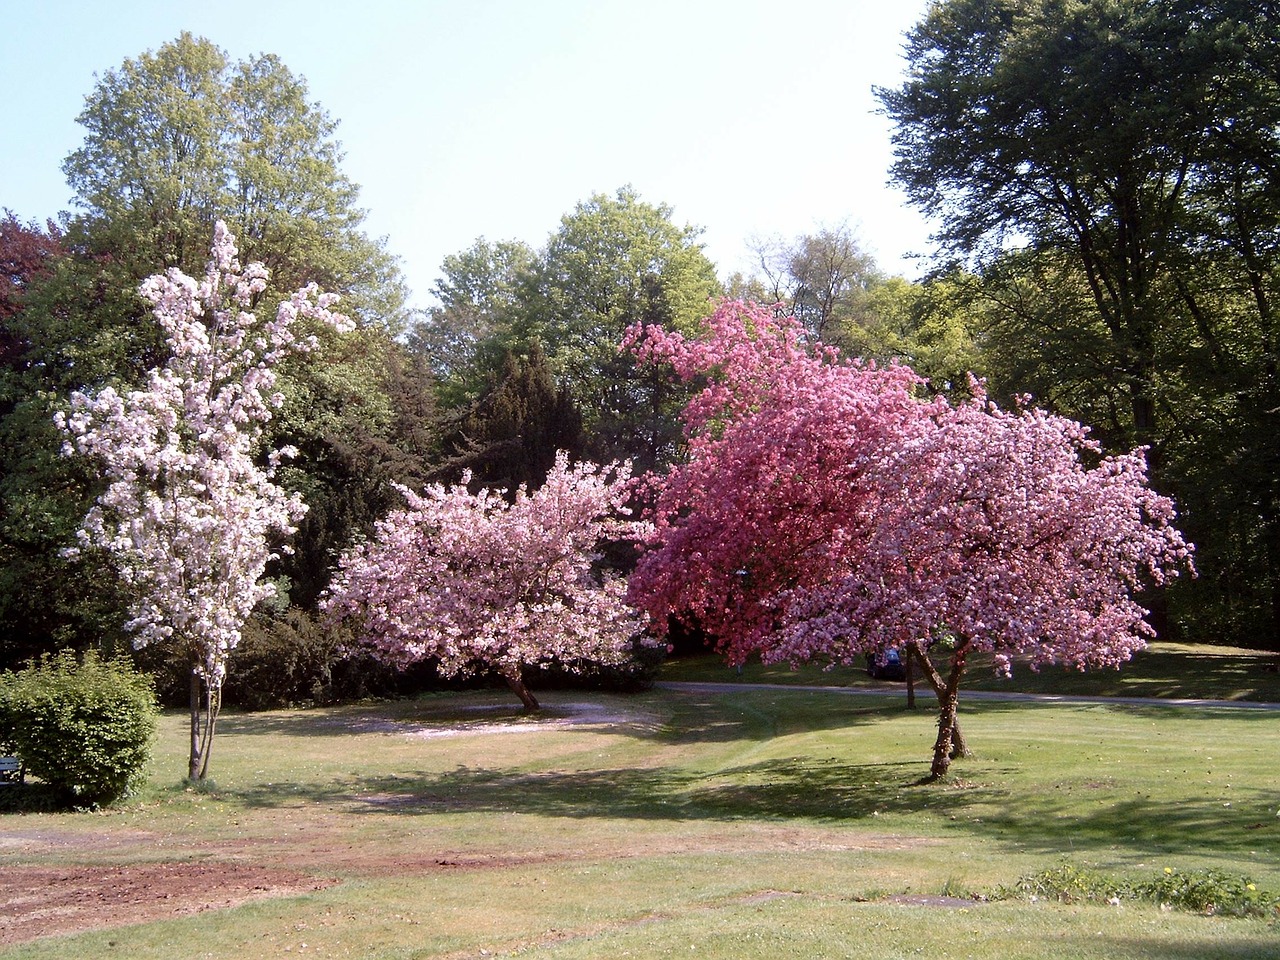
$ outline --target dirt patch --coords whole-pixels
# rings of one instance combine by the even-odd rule
[[[0,836],[0,853],[16,850],[22,851],[35,848],[45,851],[61,849],[86,849],[105,850],[135,848],[154,842],[154,834],[146,831],[93,831],[75,832],[47,829],[5,829]]]
[[[563,847],[516,856],[500,844],[463,848],[438,847],[427,834],[406,840],[395,852],[350,838],[339,840],[313,820],[289,835],[253,836],[217,841],[129,830],[77,832],[52,829],[7,831],[4,839],[28,857],[79,850],[91,858],[101,856],[117,859],[163,848],[174,861],[122,865],[108,863],[43,866],[0,865],[0,947],[47,937],[155,921],[233,907],[253,900],[302,894],[331,886],[341,881],[315,875],[316,864],[331,864],[344,876],[409,876],[420,873],[528,868],[543,864],[712,852],[898,850],[931,844],[937,841],[887,835],[841,836],[830,831],[772,826],[750,831],[734,829],[663,833],[625,842],[615,837],[583,843],[583,838],[566,835]],[[790,895],[768,889],[751,895],[760,902]],[[274,814],[286,818],[297,810]]]
[[[74,933],[176,917],[235,906],[253,900],[317,891],[339,881],[287,871],[236,864],[205,862],[141,864],[115,867],[6,867],[0,873],[0,944],[13,944],[53,935]]]

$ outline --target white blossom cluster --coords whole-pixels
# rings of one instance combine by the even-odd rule
[[[275,542],[294,531],[307,506],[273,482],[279,462],[297,452],[287,447],[269,453],[263,466],[259,459],[263,429],[285,399],[276,389],[276,367],[288,354],[312,350],[315,338],[297,336],[297,320],[307,317],[349,331],[352,322],[329,309],[337,298],[309,285],[281,304],[272,319],[263,321],[250,309],[269,278],[262,264],[239,265],[234,239],[223,223],[217,223],[207,275],[199,281],[175,269],[149,278],[140,286],[164,332],[171,353],[165,365],[150,371],[144,386],[124,393],[109,385],[93,393],[74,393],[69,414],[57,414],[56,423],[68,437],[63,453],[92,457],[108,484],[78,531],[81,548],[106,550],[132,595],[130,628],[138,646],[171,638],[190,652],[196,671],[210,687],[219,687],[245,621],[256,604],[274,593],[274,586],[261,580]]]

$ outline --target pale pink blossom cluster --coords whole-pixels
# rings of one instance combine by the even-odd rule
[[[806,349],[799,324],[752,304],[726,301],[709,320],[704,335],[694,340],[658,328],[632,329],[628,343],[643,360],[670,362],[684,379],[706,378],[706,386],[684,412],[690,459],[670,472],[657,501],[654,533],[630,583],[629,596],[660,633],[673,616],[704,628],[734,663],[758,653],[767,661],[850,661],[869,651],[944,637],[996,654],[997,669],[1007,672],[1015,654],[1029,654],[1033,663],[1064,662],[1076,667],[1119,665],[1153,634],[1133,594],[1190,568],[1191,548],[1175,528],[1173,503],[1148,487],[1143,451],[1107,458],[1078,423],[1036,409],[1003,411],[974,383],[974,400],[954,405],[939,397],[920,398],[922,383],[908,368],[842,361],[829,349]]]
[[[244,622],[255,605],[275,592],[273,585],[261,581],[275,542],[292,532],[307,508],[297,495],[288,494],[273,481],[280,460],[296,452],[287,447],[270,453],[263,467],[257,459],[264,426],[285,398],[277,392],[275,368],[286,355],[313,348],[314,338],[297,336],[297,320],[305,317],[347,331],[352,322],[329,309],[337,298],[309,285],[281,304],[274,317],[262,322],[250,308],[267,283],[267,270],[260,264],[239,265],[233,236],[218,222],[206,276],[199,281],[175,269],[146,279],[141,288],[164,332],[171,353],[164,366],[151,370],[143,387],[123,393],[110,386],[72,396],[70,414],[58,414],[57,424],[69,437],[63,452],[91,456],[100,466],[108,485],[78,531],[81,547],[106,549],[133,596],[129,625],[139,646],[171,638],[191,652],[194,669],[213,690],[221,686],[229,653],[238,643]]]
[[[409,505],[378,522],[374,538],[345,552],[322,606],[334,619],[354,618],[370,647],[387,661],[400,666],[422,658],[436,658],[442,675],[451,676],[491,669],[517,683],[524,667],[546,661],[616,663],[626,658],[640,629],[639,618],[624,601],[625,584],[618,576],[597,574],[598,549],[603,540],[638,539],[648,531],[644,524],[628,519],[629,467],[621,464],[603,468],[587,463],[571,465],[562,451],[542,486],[535,491],[518,490],[510,503],[497,491],[468,492],[469,476],[455,486],[431,485],[420,495],[400,487]]]

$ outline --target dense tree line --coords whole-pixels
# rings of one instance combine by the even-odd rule
[[[216,220],[227,223],[243,260],[263,263],[271,279],[256,301],[268,306],[290,288],[313,282],[342,296],[340,308],[356,321],[356,331],[339,336],[320,324],[305,328],[323,349],[287,359],[276,373],[284,404],[266,428],[265,448],[294,447],[299,453],[278,470],[278,481],[309,505],[284,553],[270,565],[276,596],[260,606],[236,655],[261,686],[284,699],[309,695],[331,682],[339,640],[322,641],[313,613],[341,552],[402,501],[393,486],[455,481],[467,470],[475,487],[539,486],[560,449],[582,459],[634,459],[645,469],[676,456],[678,398],[664,378],[645,375],[616,347],[626,326],[639,320],[693,326],[721,288],[692,227],[676,225],[670,208],[645,202],[630,188],[591,197],[566,215],[543,249],[486,241],[445,260],[432,311],[414,316],[396,260],[363,232],[357,187],[343,174],[334,121],[308,95],[305,82],[269,54],[235,62],[209,41],[186,34],[102,74],[79,118],[86,140],[64,163],[76,207],[56,223],[24,223],[8,212],[0,226],[0,436],[7,452],[0,473],[0,662],[7,666],[59,646],[125,649],[128,597],[97,553],[67,557],[82,518],[103,488],[93,463],[65,456],[53,420],[75,391],[133,388],[166,359],[165,339],[138,290],[143,278],[170,268],[202,276]],[[148,666],[181,681],[184,660],[161,646],[146,652]],[[322,660],[317,674],[297,660]]]
[[[259,609],[238,655],[244,671],[279,701],[360,685],[336,665],[339,644],[314,615],[339,555],[403,502],[393,484],[455,483],[468,470],[473,488],[537,488],[561,449],[577,460],[632,460],[637,473],[666,469],[687,455],[678,413],[699,388],[618,348],[627,328],[641,323],[693,336],[724,293],[795,316],[809,339],[870,360],[908,362],[934,391],[963,402],[976,372],[1000,400],[1030,392],[1038,404],[1090,424],[1108,452],[1149,444],[1156,488],[1176,499],[1202,575],[1169,591],[1169,628],[1195,638],[1280,646],[1280,401],[1275,309],[1280,251],[1278,25],[1245,0],[946,0],[908,35],[906,82],[879,94],[895,126],[896,178],[940,226],[936,273],[918,284],[883,274],[846,224],[758,244],[759,271],[719,280],[694,228],[629,187],[591,196],[566,213],[541,246],[483,239],[444,259],[429,310],[413,313],[395,257],[364,232],[358,189],[343,172],[335,122],[276,56],[233,61],[211,42],[187,34],[102,74],[79,116],[86,138],[64,163],[75,207],[55,223],[0,222],[0,667],[60,646],[123,648],[126,598],[99,558],[63,555],[102,482],[88,464],[62,456],[54,419],[74,391],[135,385],[164,359],[165,343],[137,289],[145,277],[170,267],[201,275],[216,220],[226,221],[247,260],[263,261],[273,278],[263,302],[311,281],[338,293],[357,330],[342,336],[316,326],[323,350],[289,359],[278,372],[285,403],[267,428],[269,445],[298,448],[278,480],[309,505],[286,554],[269,568],[278,595]]]
[[[394,259],[362,232],[357,188],[342,174],[332,119],[308,98],[305,83],[271,55],[232,64],[213,43],[186,35],[102,75],[79,118],[87,138],[64,164],[77,206],[57,228],[42,229],[7,218],[2,238],[7,266],[0,427],[7,458],[0,470],[0,635],[7,664],[54,645],[121,647],[124,598],[104,571],[71,566],[62,553],[102,482],[86,464],[62,456],[52,419],[74,390],[132,386],[165,358],[164,338],[138,291],[144,277],[171,267],[202,276],[217,219],[247,239],[242,255],[269,264],[273,284],[259,296],[268,303],[292,287],[315,281],[339,292],[360,330],[340,342],[319,327],[308,331],[330,342],[324,365],[296,357],[279,374],[287,412],[272,424],[272,443],[295,445],[301,452],[285,479],[316,507],[311,524],[298,532],[293,557],[275,573],[305,606],[328,579],[325,554],[388,508],[379,480],[426,454],[429,444],[418,419],[434,403],[427,382],[405,375],[417,360],[396,339],[408,321],[403,282]]]

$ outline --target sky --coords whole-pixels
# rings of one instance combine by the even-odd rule
[[[847,222],[885,271],[915,279],[926,271],[930,226],[887,181],[892,158],[889,121],[879,114],[872,87],[901,84],[903,34],[922,18],[929,0],[370,0],[340,3],[312,0],[111,0],[0,0],[0,88],[8,92],[0,151],[0,207],[39,221],[74,207],[60,167],[84,137],[76,119],[99,74],[189,31],[215,42],[233,60],[270,52],[307,80],[310,95],[337,121],[346,174],[360,186],[367,230],[399,258],[416,307],[426,307],[443,258],[483,238],[542,245],[577,203],[630,184],[646,202],[669,205],[678,224],[702,227],[701,241],[721,276],[752,270],[751,244],[765,238],[789,239]]]

